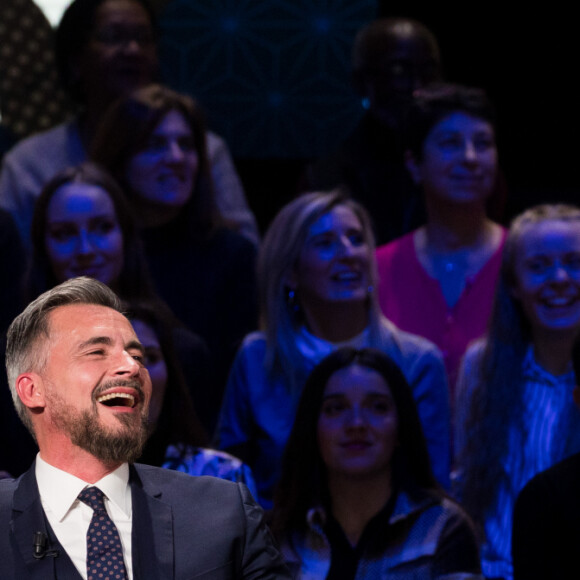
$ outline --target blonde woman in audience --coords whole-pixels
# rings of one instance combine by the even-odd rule
[[[472,346],[467,352],[458,384],[458,474],[457,486],[458,496],[483,533],[482,568],[486,577],[512,579],[510,550],[513,508],[518,493],[534,475],[580,449],[580,414],[573,401],[572,392],[576,383],[571,362],[572,346],[580,331],[580,208],[562,205],[541,205],[526,211],[513,221],[503,251],[501,273],[489,331],[485,339]]]
[[[254,472],[261,501],[266,506],[271,506],[273,488],[279,477],[281,456],[292,426],[299,397],[308,374],[323,357],[342,346],[375,347],[390,355],[402,369],[411,387],[423,425],[435,473],[443,484],[447,484],[449,469],[449,411],[447,387],[441,357],[436,348],[424,339],[402,332],[380,314],[376,294],[376,269],[373,238],[367,213],[360,205],[337,192],[304,194],[285,206],[277,215],[266,234],[259,258],[258,271],[262,331],[248,335],[237,355],[228,382],[218,430],[220,448],[227,450],[247,462]]]

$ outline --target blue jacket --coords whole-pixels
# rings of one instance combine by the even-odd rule
[[[273,489],[279,478],[282,454],[293,425],[300,393],[292,393],[287,378],[281,376],[273,382],[264,367],[266,340],[263,333],[255,332],[246,337],[236,357],[229,378],[218,427],[219,447],[240,458],[251,467],[256,481],[260,501],[264,507],[270,508]],[[439,350],[430,342],[425,339],[402,331],[386,320],[391,338],[391,343],[385,352],[398,364],[411,387],[425,434],[435,476],[445,488],[449,488],[450,456],[450,418],[449,395],[445,370]],[[305,376],[296,377],[298,384],[303,385],[310,371],[318,361],[308,361]]]
[[[380,554],[373,548],[372,557],[363,553],[356,571],[356,580],[372,580],[382,578],[393,580],[407,580],[411,578],[451,580],[484,579],[478,572],[479,564],[477,544],[471,524],[461,509],[450,500],[437,498],[425,492],[408,493],[402,490],[397,496],[393,512],[389,519],[389,531],[377,539],[381,547]],[[282,552],[294,580],[324,580],[329,572],[331,563],[331,548],[323,530],[325,511],[320,507],[309,510],[307,517],[307,533],[293,533],[281,544]],[[436,560],[442,560],[448,571],[439,575],[434,572]],[[455,570],[457,558],[464,562],[470,559],[471,563],[468,570]],[[472,558],[465,558],[468,551]]]

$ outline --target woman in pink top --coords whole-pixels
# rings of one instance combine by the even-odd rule
[[[492,105],[482,90],[454,85],[440,85],[417,92],[414,106],[409,119],[408,136],[407,167],[414,181],[423,187],[428,220],[426,225],[378,249],[379,301],[385,315],[402,329],[426,337],[437,345],[443,353],[451,389],[453,389],[461,359],[469,343],[484,333],[491,310],[506,230],[486,217],[486,202],[494,190],[498,176],[498,165]]]

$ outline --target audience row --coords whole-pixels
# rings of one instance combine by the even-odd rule
[[[367,128],[382,122],[396,136],[398,177],[405,170],[414,197],[395,214],[409,217],[403,230],[393,235],[392,215],[366,212],[355,187],[303,193],[280,210],[260,242],[225,143],[206,129],[198,103],[158,84],[154,17],[144,0],[75,0],[65,13],[57,35],[57,55],[63,81],[82,107],[74,120],[22,142],[5,156],[0,176],[0,217],[5,223],[0,249],[4,273],[0,322],[3,331],[24,304],[71,277],[90,276],[111,287],[122,299],[142,345],[154,388],[144,462],[196,475],[208,474],[244,482],[271,516],[272,527],[295,578],[325,578],[445,576],[512,578],[511,545],[512,516],[519,491],[541,471],[580,451],[580,415],[574,403],[573,347],[580,331],[580,209],[563,205],[538,206],[521,214],[507,231],[489,216],[503,196],[493,109],[483,91],[440,82],[437,42],[421,24],[399,19],[373,25],[358,38],[355,52],[360,57],[383,36],[413,45],[430,56],[410,104],[376,98],[363,122]],[[17,418],[5,384],[0,397],[0,467],[17,476],[33,461],[36,448]],[[533,508],[523,495],[516,508],[517,521],[527,521]],[[515,571],[524,570],[525,535],[520,531]],[[403,197],[398,178],[390,180],[388,195]],[[361,64],[359,82],[368,88],[370,71]],[[377,250],[373,231],[380,230],[387,223]]]

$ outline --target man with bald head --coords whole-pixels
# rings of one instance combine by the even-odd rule
[[[121,313],[119,298],[103,284],[90,278],[75,278],[53,288],[31,303],[12,323],[7,337],[6,364],[10,387],[18,414],[38,442],[39,453],[33,466],[17,480],[0,480],[0,576],[1,580],[160,579],[288,579],[280,557],[262,520],[262,513],[244,485],[210,477],[194,477],[177,472],[133,463],[140,455],[146,439],[148,410],[153,386],[144,362],[144,350],[127,318]]]
[[[404,145],[402,141],[402,126],[415,90],[442,79],[439,48],[435,36],[420,22],[406,18],[389,18],[374,21],[358,32],[352,52],[352,77],[354,87],[366,111],[354,132],[344,141],[337,152],[309,168],[305,180],[307,189],[330,189],[343,184],[356,199],[366,207],[374,218],[377,243],[383,244],[416,228],[424,222],[425,216],[420,193],[408,174],[404,162]]]

